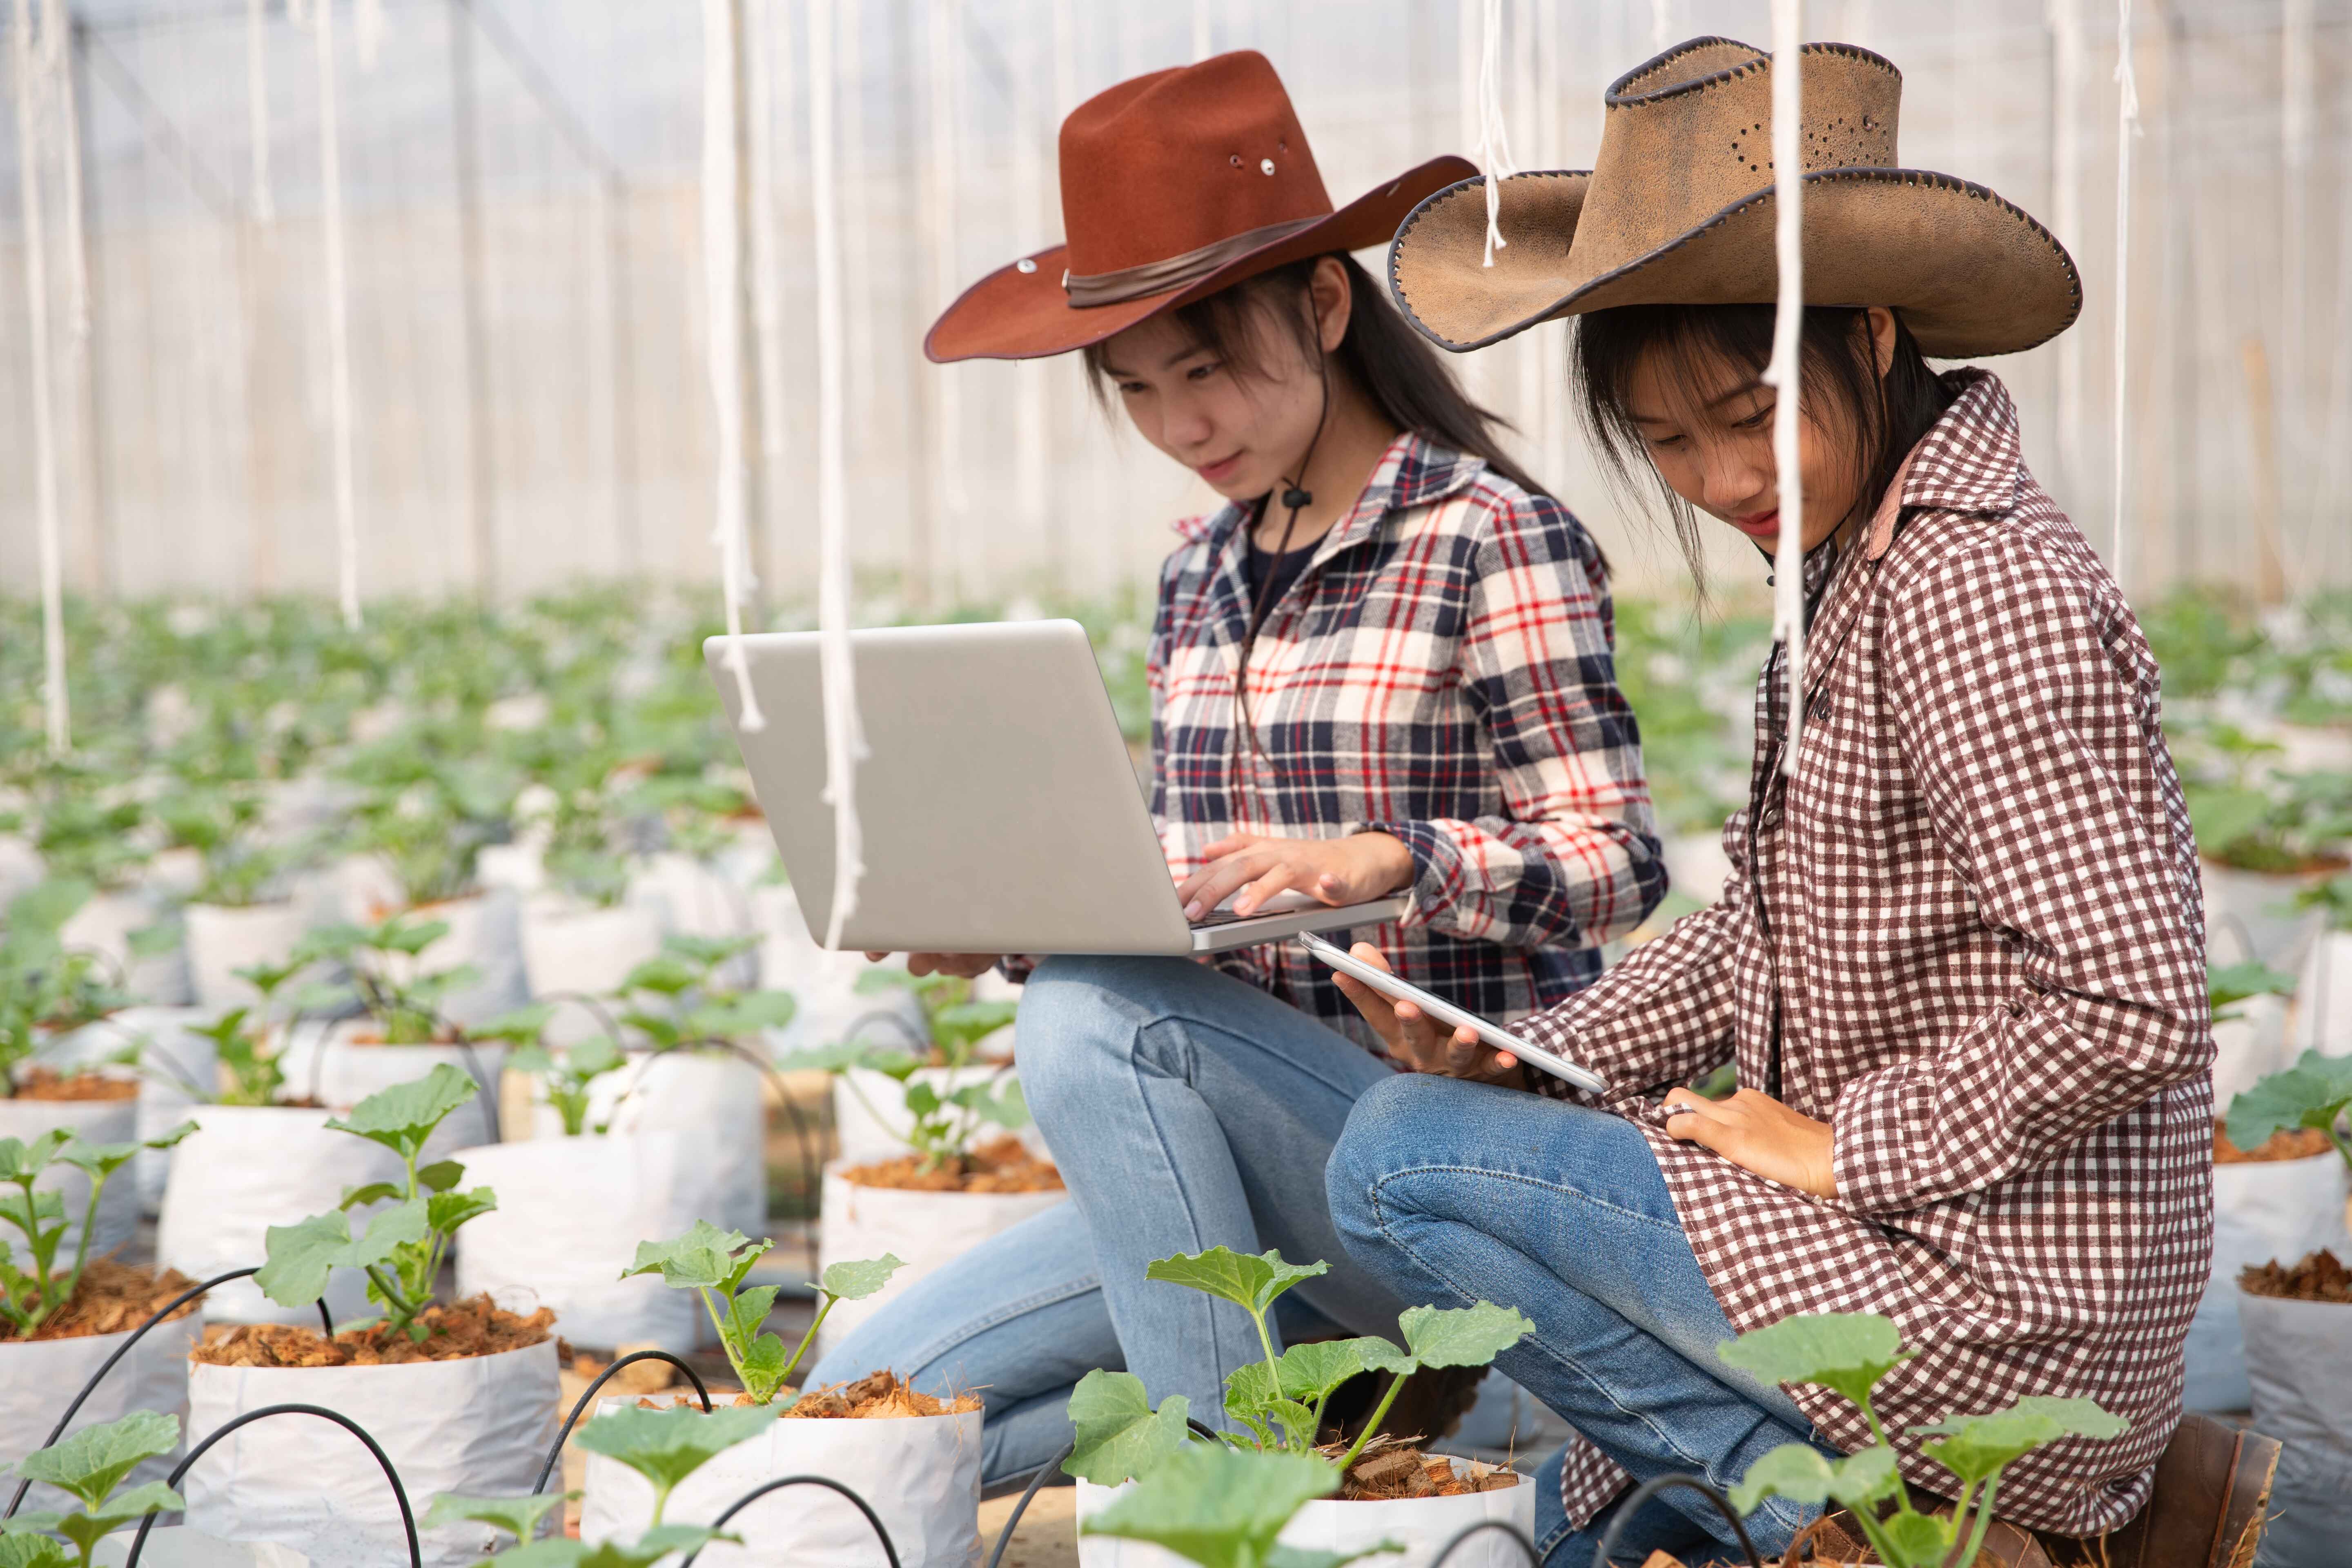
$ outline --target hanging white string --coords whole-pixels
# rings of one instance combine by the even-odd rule
[[[1213,0],[1193,0],[1192,15],[1192,59],[1196,62],[1206,59],[1213,51],[1213,31],[1210,9]]]
[[[958,153],[962,142],[959,83],[963,56],[961,0],[929,0],[927,45],[929,226],[933,312],[943,310],[955,297],[961,280],[959,258],[961,206]],[[927,574],[935,586],[943,576],[951,594],[960,595],[969,586],[966,490],[962,444],[961,379],[956,366],[932,372],[933,502],[939,525],[932,539],[933,557]]]
[[[1772,139],[1776,217],[1777,302],[1770,363],[1764,380],[1777,391],[1773,439],[1780,514],[1774,568],[1774,634],[1784,646],[1788,682],[1788,734],[1783,761],[1784,773],[1794,777],[1801,736],[1804,658],[1802,532],[1803,529],[1800,432],[1801,337],[1803,318],[1801,133],[1801,0],[1772,0]]]
[[[741,640],[741,609],[747,592],[745,490],[748,479],[741,384],[742,308],[738,230],[735,89],[737,45],[730,0],[704,0],[704,113],[700,200],[708,377],[714,405],[717,454],[713,542],[719,560],[727,643],[723,658],[737,680],[739,728],[754,732],[764,728]]]
[[[56,107],[63,204],[62,224],[68,269],[68,328],[74,359],[79,362],[85,353],[90,330],[89,272],[83,212],[80,127],[72,71],[72,19],[64,0],[44,0],[41,52],[47,81],[47,100]]]
[[[382,0],[354,0],[354,43],[357,58],[362,71],[372,72],[376,64],[385,30],[384,17]]]
[[[782,162],[778,153],[779,89],[789,80],[789,19],[775,0],[746,0],[743,11],[748,64],[749,177],[752,221],[753,310],[763,475],[761,499],[770,552],[775,551],[786,467],[782,294],[782,258],[778,226],[776,185]]]
[[[1020,48],[1016,58],[1015,100],[1012,126],[1013,205],[1024,247],[1039,246],[1050,229],[1043,153],[1055,124],[1043,89],[1039,41],[1033,36]],[[1023,530],[1035,530],[1051,574],[1063,571],[1046,520],[1047,362],[1033,357],[1014,363],[1014,463],[1013,491],[1015,521]]]
[[[2079,249],[2083,242],[2083,111],[2087,92],[2084,81],[2084,43],[2079,0],[2046,0],[2045,16],[2052,38],[2054,104],[2051,157],[2052,226],[2061,244]],[[2079,483],[2083,478],[2082,407],[2085,373],[2083,332],[2063,333],[2056,346],[2057,451],[2062,489]]]
[[[1478,86],[1479,161],[1486,179],[1486,228],[1483,266],[1492,268],[1496,249],[1507,247],[1498,225],[1500,183],[1516,172],[1509,151],[1507,124],[1501,100],[1503,59],[1502,0],[1484,0],[1482,47]]]
[[[339,556],[339,595],[345,626],[355,631],[362,624],[358,574],[353,419],[348,319],[348,296],[339,132],[339,92],[333,35],[333,0],[311,0],[319,83],[322,188],[322,230],[327,304],[335,521]]]
[[[2306,484],[2311,422],[2305,392],[2311,356],[2309,294],[2309,167],[2312,153],[2315,89],[2315,7],[2312,0],[2284,0],[2281,26],[2281,154],[2280,384],[2284,395],[2276,402],[2283,497],[2288,516],[2302,529],[2309,526],[2311,492]]]
[[[1652,42],[1654,53],[1663,53],[1673,40],[1672,0],[1651,0],[1652,26]]]
[[[12,47],[16,104],[21,222],[24,235],[40,584],[43,617],[44,701],[47,746],[53,755],[63,755],[71,746],[62,604],[62,573],[56,445],[49,365],[49,319],[43,217],[38,176],[40,71],[37,58],[29,0],[15,0]]]
[[[826,784],[823,796],[835,811],[835,879],[825,946],[837,950],[845,923],[855,909],[863,871],[861,834],[855,796],[855,769],[866,753],[856,709],[850,636],[850,575],[846,550],[844,399],[843,279],[836,183],[834,100],[833,0],[809,0],[808,19],[810,156],[818,364],[817,510],[820,545],[819,617],[826,758]]]
[[[2118,0],[2118,57],[2115,75],[2119,87],[2116,188],[2115,224],[2115,313],[2113,326],[2114,422],[2111,481],[2114,536],[2111,559],[2113,574],[2120,588],[2126,584],[2126,454],[2128,429],[2128,365],[2132,142],[2140,133],[2138,103],[2133,65],[2132,0]]]
[[[248,82],[248,134],[251,146],[252,211],[257,221],[266,225],[274,222],[275,213],[270,177],[269,149],[269,119],[266,68],[266,14],[268,0],[247,0],[246,43]]]

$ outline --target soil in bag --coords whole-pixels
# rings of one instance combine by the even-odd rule
[[[2242,1151],[2227,1136],[2222,1121],[2215,1121],[2213,1159],[2216,1164],[2230,1164],[2284,1162],[2332,1152],[2335,1147],[2326,1131],[2317,1129],[2281,1129],[2254,1151]]]
[[[2240,1278],[2241,1288],[2249,1294],[2282,1299],[2352,1304],[2352,1272],[2329,1250],[2324,1249],[2310,1254],[2290,1268],[2273,1260],[2243,1268]]]
[[[432,1331],[416,1342],[380,1323],[339,1331],[331,1342],[316,1331],[287,1324],[247,1324],[213,1334],[191,1354],[194,1361],[211,1365],[270,1368],[404,1364],[493,1355],[550,1340],[556,1313],[544,1307],[525,1317],[505,1310],[486,1295],[456,1303],[429,1307],[415,1319]],[[570,1347],[558,1341],[559,1359],[570,1360]]]
[[[1416,1440],[1398,1441],[1381,1436],[1369,1445],[1347,1474],[1337,1500],[1388,1500],[1454,1496],[1507,1489],[1518,1483],[1517,1474],[1507,1468],[1469,1462],[1458,1469],[1451,1458],[1423,1452]],[[1343,1451],[1326,1456],[1337,1459]]]
[[[173,1269],[152,1270],[101,1257],[89,1260],[73,1296],[29,1338],[36,1342],[131,1331],[197,1281]],[[170,1316],[173,1321],[200,1310],[200,1299],[184,1304]]]
[[[1063,1190],[1065,1184],[1056,1168],[1013,1137],[1003,1137],[980,1147],[961,1160],[949,1159],[928,1170],[921,1156],[914,1153],[841,1171],[841,1178],[862,1186],[913,1191],[1011,1194]]]
[[[135,1079],[110,1077],[93,1071],[80,1071],[67,1077],[49,1066],[34,1066],[26,1070],[14,1088],[13,1098],[23,1100],[77,1101],[131,1100],[137,1097],[140,1086]]]

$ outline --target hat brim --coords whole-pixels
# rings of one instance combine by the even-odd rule
[[[1484,267],[1486,205],[1483,175],[1433,195],[1405,219],[1390,250],[1391,289],[1410,321],[1430,340],[1454,353],[1483,347],[1553,319],[1633,304],[1771,303],[1777,299],[1773,194],[1768,189],[1735,203],[1679,237],[1593,277],[1579,279],[1570,257],[1590,176],[1580,172],[1507,176],[1498,203],[1506,246]],[[1926,354],[1939,358],[1970,358],[2021,352],[2054,337],[2075,321],[2083,302],[2079,275],[2063,246],[2033,218],[1984,187],[1930,171],[1837,167],[1803,175],[1804,292],[1808,305],[1885,306],[1896,310]]]
[[[1090,346],[1167,310],[1206,297],[1242,279],[1304,258],[1387,245],[1402,221],[1433,195],[1475,173],[1475,164],[1448,155],[1423,163],[1294,234],[1244,253],[1210,275],[1189,286],[1117,303],[1082,308],[1070,306],[1063,284],[1066,248],[1058,245],[992,272],[971,286],[947,309],[926,334],[926,357],[940,363],[979,358],[1018,360],[1055,355]]]

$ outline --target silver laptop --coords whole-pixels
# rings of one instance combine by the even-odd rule
[[[1402,913],[1402,896],[1336,909],[1300,898],[1241,919],[1225,910],[1188,923],[1084,628],[1069,620],[877,628],[851,634],[858,707],[868,753],[855,773],[866,869],[841,941],[845,950],[960,952],[1192,954],[1272,942],[1303,931],[1376,926]],[[704,655],[812,936],[823,942],[835,878],[833,808],[824,803],[825,747],[816,633],[745,636],[751,682],[767,723],[755,733],[740,730],[736,679],[722,663],[725,638],[707,639]]]

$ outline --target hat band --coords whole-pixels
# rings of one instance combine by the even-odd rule
[[[1235,259],[1324,222],[1328,214],[1260,226],[1168,258],[1099,274],[1087,275],[1066,274],[1064,281],[1068,304],[1076,309],[1116,304],[1183,289],[1211,276]]]

